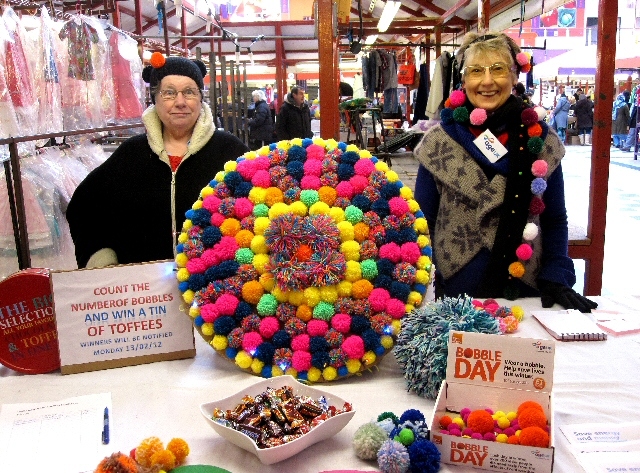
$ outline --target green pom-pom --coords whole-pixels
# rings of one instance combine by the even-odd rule
[[[268,217],[269,207],[265,204],[262,203],[255,205],[253,209],[253,215],[256,217]]]
[[[251,264],[253,261],[254,254],[252,250],[248,248],[240,248],[240,249],[236,251],[235,259],[238,263],[243,264]]]
[[[373,460],[377,458],[377,452],[385,441],[388,440],[388,435],[386,431],[374,423],[368,423],[359,427],[354,435],[353,446],[357,457],[364,460]]]
[[[373,280],[378,274],[377,265],[375,261],[371,259],[367,259],[360,263],[362,275],[365,279],[369,280]]]
[[[300,196],[300,201],[301,201],[308,207],[312,207],[310,206],[314,204],[320,200],[318,193],[316,190],[310,190],[309,189],[301,191]]]
[[[276,309],[278,305],[277,299],[271,294],[264,294],[260,299],[257,305],[257,310],[258,314],[262,316],[267,315],[273,315],[276,313]]]
[[[408,446],[412,444],[414,442],[415,438],[414,434],[412,430],[407,428],[403,428],[399,433],[394,440],[396,440],[403,444],[403,445]]]
[[[333,304],[328,303],[324,301],[320,301],[313,309],[313,317],[317,319],[328,321],[331,319],[335,312]]]
[[[384,412],[378,416],[377,421],[378,422],[380,422],[384,420],[390,418],[394,422],[392,423],[397,424],[399,419],[398,418],[394,413],[390,412],[386,411],[388,412]]]
[[[346,220],[353,224],[359,223],[363,219],[363,214],[362,210],[355,206],[349,205],[345,210],[345,216]]]
[[[533,137],[529,139],[527,143],[527,147],[531,153],[538,154],[542,151],[544,143],[544,141],[539,137]]]
[[[468,122],[469,118],[469,113],[466,107],[462,106],[455,108],[453,112],[453,117],[456,122],[460,123],[464,123]]]
[[[519,289],[514,285],[508,285],[504,290],[504,298],[508,300],[516,300],[519,296]]]

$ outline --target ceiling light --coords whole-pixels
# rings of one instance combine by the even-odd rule
[[[365,42],[366,45],[370,45],[373,44],[377,40],[378,36],[379,35],[368,35]]]
[[[385,32],[394,18],[399,9],[401,5],[401,1],[387,1],[382,12],[377,28],[378,28],[379,32]]]

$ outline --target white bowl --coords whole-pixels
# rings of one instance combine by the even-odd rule
[[[352,418],[355,413],[353,409],[348,412],[341,413],[328,419],[297,439],[279,446],[268,448],[259,448],[252,438],[234,429],[215,422],[212,418],[214,408],[225,410],[232,409],[242,402],[242,398],[246,395],[254,396],[263,392],[269,387],[276,389],[285,386],[291,386],[295,396],[308,396],[316,400],[321,396],[325,397],[329,405],[341,409],[346,401],[336,395],[302,384],[291,376],[285,375],[263,380],[231,396],[201,405],[201,412],[208,422],[219,435],[239,447],[256,455],[263,464],[273,464],[286,459],[300,452],[309,446],[333,436],[345,427]]]

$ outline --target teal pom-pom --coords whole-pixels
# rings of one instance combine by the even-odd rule
[[[278,306],[278,302],[276,298],[271,294],[264,294],[261,298],[256,307],[258,314],[262,316],[267,315],[274,315]]]
[[[538,154],[542,151],[544,143],[544,142],[541,138],[536,136],[529,139],[527,143],[527,147],[530,152],[534,154]]]
[[[265,204],[261,203],[256,205],[255,205],[253,209],[253,216],[258,217],[268,217],[269,209],[269,207]]]
[[[378,271],[377,264],[374,260],[368,259],[361,262],[360,265],[363,279],[372,280],[378,275]]]
[[[388,433],[376,424],[371,422],[362,425],[355,431],[353,442],[353,446],[357,457],[364,460],[371,460],[376,459],[378,451],[384,442],[388,440]]]
[[[346,220],[353,224],[359,223],[362,219],[364,214],[361,209],[350,204],[345,210],[345,216]]]
[[[300,201],[301,201],[308,207],[312,207],[310,206],[314,204],[320,200],[318,193],[316,190],[312,190],[308,189],[306,190],[302,190],[300,194]]]
[[[377,455],[378,465],[380,469],[383,473],[406,473],[410,467],[410,456],[406,447],[400,443],[394,440],[386,440],[379,450]]]
[[[248,248],[241,248],[236,251],[235,259],[238,263],[243,264],[250,264],[253,262],[254,254],[252,250]]]
[[[455,108],[453,112],[453,118],[456,122],[461,123],[467,123],[469,120],[469,112],[466,107],[462,106]]]
[[[324,301],[320,301],[313,309],[313,318],[328,321],[330,321],[332,317],[335,313],[334,305]]]
[[[436,399],[441,384],[446,376],[446,365],[448,353],[448,340],[450,331],[459,331],[500,334],[498,321],[485,311],[475,309],[470,297],[449,298],[445,297],[413,311],[404,318],[394,351],[395,356],[403,369],[408,389],[424,397]]]
[[[377,421],[379,422],[385,419],[392,419],[393,423],[397,424],[399,420],[397,416],[394,413],[386,411],[388,412],[384,412],[378,416]]]

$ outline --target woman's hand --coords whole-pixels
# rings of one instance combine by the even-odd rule
[[[550,308],[556,303],[567,309],[576,309],[584,313],[591,312],[591,310],[597,308],[598,304],[577,293],[573,289],[558,283],[544,280],[538,280],[538,287],[540,288],[542,308]]]

